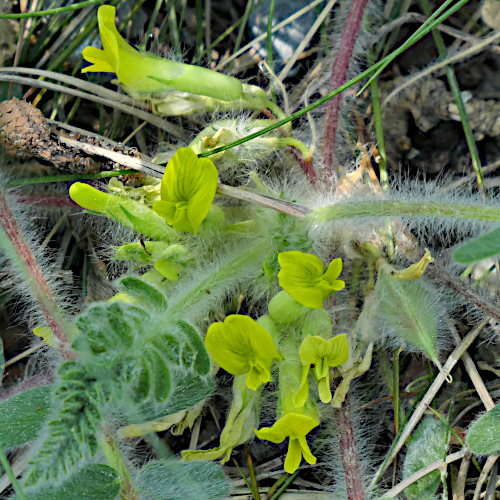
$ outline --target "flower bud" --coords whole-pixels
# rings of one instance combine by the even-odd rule
[[[269,315],[275,322],[283,324],[289,324],[295,322],[307,314],[310,310],[309,308],[302,305],[294,299],[285,291],[281,291],[270,300],[268,307]]]

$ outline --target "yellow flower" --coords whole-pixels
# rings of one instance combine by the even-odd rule
[[[317,336],[307,336],[303,341],[299,349],[299,356],[303,364],[302,377],[299,390],[294,398],[294,404],[298,406],[303,406],[307,399],[309,393],[308,374],[313,365],[313,375],[318,382],[318,386],[320,398],[323,403],[329,403],[332,398],[330,386],[330,367],[338,366],[346,362],[349,358],[349,348],[346,335],[342,334],[335,337],[327,341],[321,337]]]
[[[226,371],[234,375],[242,375],[248,373],[246,384],[250,389],[255,390],[262,384],[271,381],[270,371],[273,360],[281,358],[269,333],[252,319],[243,315],[230,315],[221,323],[214,323],[209,327],[205,339],[205,344],[214,361]]]
[[[271,427],[264,428],[254,431],[259,439],[266,440],[276,443],[280,443],[289,438],[288,449],[284,465],[285,471],[291,474],[297,470],[303,457],[309,464],[314,465],[317,458],[313,456],[307,443],[306,436],[312,429],[319,425],[319,419],[308,415],[290,412],[286,414],[281,418]]]
[[[323,300],[336,291],[343,289],[345,286],[345,282],[337,279],[342,270],[342,260],[339,258],[332,260],[325,273],[322,261],[316,255],[308,254],[298,251],[291,251],[278,253],[278,259],[281,269],[278,274],[279,284],[286,292],[298,302],[304,306],[311,308],[323,308]]]
[[[196,233],[201,223],[206,217],[212,205],[216,192],[218,180],[218,172],[212,161],[206,158],[199,158],[190,148],[180,148],[174,155],[167,164],[161,185],[161,201],[156,201],[153,205],[153,210],[159,215],[165,218],[167,223],[177,230]]]
[[[188,93],[207,96],[226,101],[237,99],[243,95],[243,88],[241,83],[238,79],[201,67],[179,63],[140,52],[129,45],[120,35],[115,24],[116,7],[104,5],[98,9],[98,22],[103,50],[87,46],[83,51],[83,57],[94,65],[83,69],[82,72],[111,72],[116,74],[120,82],[130,90],[141,93],[155,93],[175,90]]]

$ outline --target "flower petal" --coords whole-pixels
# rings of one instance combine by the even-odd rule
[[[324,350],[327,342],[322,338],[318,336],[314,336],[308,335],[302,342],[299,348],[299,356],[303,364],[315,365],[320,363],[322,353]]]
[[[266,384],[271,380],[270,367],[266,367],[262,362],[257,365],[251,365],[250,371],[247,377],[246,382],[249,389],[255,390],[262,384]]]
[[[94,65],[81,69],[82,73],[91,72],[110,72],[114,73],[115,69],[107,56],[106,52],[100,49],[93,47],[84,47],[82,54],[85,60],[86,60]]]
[[[259,430],[255,429],[255,433],[259,439],[269,441],[275,443],[280,443],[285,440],[287,436],[282,429],[275,429],[276,423],[271,427],[265,427]]]
[[[250,370],[249,357],[248,353],[249,349],[248,342],[236,332],[231,332],[224,323],[214,323],[210,325],[205,338],[205,344],[207,349],[216,363],[229,373],[236,375],[242,375],[246,373]]]
[[[316,459],[311,453],[305,437],[309,432],[319,424],[319,419],[304,414],[294,413],[288,413],[280,419],[270,428],[265,428],[254,431],[259,439],[266,440],[276,443],[280,443],[287,437],[289,437],[289,445],[286,459],[285,460],[285,470],[291,474],[299,467],[302,456],[311,464],[316,463]]]
[[[316,464],[317,460],[316,457],[313,456],[311,452],[305,436],[302,436],[298,438],[298,440],[301,448],[302,454],[304,458],[308,463],[312,465]]]
[[[328,365],[333,367],[341,365],[347,362],[349,358],[349,346],[346,334],[342,334],[334,337],[327,342],[326,351],[326,361]]]
[[[299,348],[299,356],[305,367],[306,366],[314,365],[313,372],[314,376],[318,382],[318,386],[320,398],[323,403],[329,403],[332,398],[330,386],[330,367],[338,366],[346,362],[349,357],[349,348],[346,335],[342,334],[335,337],[327,341],[321,337],[308,335],[302,342]],[[299,406],[298,394],[293,401]]]
[[[302,452],[301,445],[298,439],[290,439],[286,456],[284,464],[284,468],[287,473],[292,474],[297,470],[300,465],[302,458]]]
[[[115,22],[116,8],[109,5],[103,5],[98,10],[98,16],[97,14],[99,30],[102,46],[108,60],[113,68],[113,72],[118,72],[120,64],[120,49],[125,50],[134,50],[123,39],[117,30]]]
[[[175,215],[176,209],[175,203],[161,200],[154,202],[152,209],[159,215],[164,218],[165,218],[168,224],[172,225],[175,219]]]
[[[196,233],[201,223],[207,215],[214,199],[218,181],[218,172],[212,161],[205,158],[200,158],[189,148],[180,148],[169,161],[166,167],[161,186],[161,201],[175,204],[180,213],[176,211],[173,217],[166,221],[176,229]],[[153,209],[164,207],[156,202]],[[178,203],[186,203],[181,207]]]
[[[318,390],[320,398],[321,401],[326,404],[329,403],[332,399],[330,384],[329,374],[325,377],[323,377],[319,379],[318,384]]]
[[[342,265],[343,267],[342,261],[340,258],[336,258],[331,261],[326,271],[323,276],[323,277],[327,282],[332,283],[336,280],[341,273],[342,271]]]
[[[298,251],[290,251],[278,253],[278,259],[281,269],[278,275],[280,286],[299,303],[310,308],[322,308],[323,295],[322,291],[318,288],[318,280],[323,276],[323,263],[316,255],[308,254]]]

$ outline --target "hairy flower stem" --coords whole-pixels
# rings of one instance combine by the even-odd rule
[[[258,273],[262,270],[260,262],[264,261],[267,255],[266,250],[270,249],[268,242],[258,244],[243,252],[237,257],[223,266],[205,279],[191,290],[187,290],[185,294],[179,297],[176,302],[170,304],[170,312],[174,314],[181,314],[191,309],[196,309],[196,304],[202,299],[206,298],[207,293],[211,293],[211,289],[221,286],[233,280],[234,278],[243,267],[247,267],[257,269],[257,274],[252,278],[256,278]],[[260,265],[257,266],[258,261]]]
[[[139,500],[139,495],[134,486],[124,458],[113,433],[109,425],[105,424],[103,427],[103,436],[100,441],[101,447],[107,462],[112,468],[116,470],[120,477],[121,481],[121,498],[124,500]]]
[[[313,211],[312,216],[316,221],[331,221],[339,219],[347,219],[359,217],[398,217],[402,216],[465,219],[493,222],[500,221],[500,207],[495,207],[478,204],[456,203],[444,203],[428,201],[407,201],[371,200],[369,201],[342,201]]]
[[[363,491],[359,458],[352,422],[348,397],[347,395],[342,405],[335,413],[337,428],[346,484],[348,500],[364,500],[364,495]]]
[[[366,5],[369,0],[353,0],[349,9],[339,43],[339,49],[334,62],[328,92],[329,93],[336,89],[345,83],[350,61]],[[323,116],[324,132],[322,144],[322,154],[325,173],[325,177],[331,179],[333,175],[333,165],[335,153],[336,137],[341,104],[341,95],[340,93],[325,103],[325,111]]]
[[[61,311],[44,276],[37,261],[23,235],[15,217],[10,208],[3,190],[0,187],[0,225],[3,230],[0,236],[0,244],[3,248],[5,252],[19,269],[24,276],[41,308],[41,309],[54,336],[60,343],[62,350],[68,345],[68,340],[63,328],[62,315]]]

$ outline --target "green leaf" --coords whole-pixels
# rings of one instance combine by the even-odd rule
[[[465,441],[473,453],[484,455],[494,454],[500,450],[500,405],[497,405],[491,410],[477,419],[472,425],[467,433]]]
[[[178,325],[183,333],[188,337],[189,342],[196,352],[196,356],[193,367],[195,371],[201,375],[207,375],[210,370],[210,359],[202,338],[195,328],[185,321],[179,321]]]
[[[105,402],[129,417],[132,423],[138,423],[175,413],[196,404],[213,391],[214,385],[209,376],[210,363],[207,352],[198,333],[187,323],[172,322],[168,314],[150,314],[142,308],[119,301],[96,304],[78,318],[77,325],[83,334],[73,342],[74,349],[81,353],[87,371],[98,382],[99,390],[105,396]],[[136,294],[144,294],[145,300],[151,295],[162,300],[148,284],[136,278],[121,280]],[[136,408],[130,405],[131,401],[137,404]],[[146,301],[151,304],[153,298]]]
[[[376,287],[377,311],[384,321],[393,328],[395,332],[409,344],[414,346],[421,350],[433,361],[437,361],[436,343],[438,334],[438,329],[430,292],[423,284],[420,278],[409,281],[397,281],[393,279],[384,272],[380,272],[377,280]]]
[[[86,370],[84,366],[72,360],[61,365],[58,370],[59,381],[54,394],[53,411],[44,430],[40,433],[41,437],[38,444],[34,448],[38,450],[36,454],[29,463],[25,484],[29,487],[43,481],[58,481],[73,474],[76,470],[84,465],[86,460],[96,454],[99,448],[97,438],[102,422],[101,414],[99,408],[103,398],[97,389],[97,382]]]
[[[461,263],[468,263],[494,256],[500,253],[500,228],[495,230],[471,241],[465,244],[454,252],[453,255],[454,260]]]
[[[150,420],[173,414],[190,407],[207,397],[213,392],[215,385],[212,379],[188,374],[181,379],[177,381],[178,383],[172,391],[167,401],[163,405],[153,404],[145,404],[141,405],[141,412]]]
[[[172,459],[146,465],[140,472],[137,482],[137,486],[139,490],[149,495],[156,500],[205,500],[221,498],[230,494],[230,488],[220,467],[210,462],[193,462],[185,463]]]
[[[446,454],[448,437],[448,427],[443,421],[429,418],[421,423],[412,435],[412,439],[407,452],[403,468],[403,480],[407,478],[419,470],[440,459],[444,458]],[[417,481],[405,489],[406,496],[411,500],[426,500],[435,494],[441,482],[440,470],[435,470]]]
[[[168,302],[165,296],[153,286],[149,284],[137,277],[130,276],[121,279],[119,283],[120,288],[126,293],[141,302],[141,304],[149,308],[160,311],[166,310],[168,306]]]
[[[78,499],[101,500],[114,500],[120,491],[120,484],[118,476],[115,470],[106,465],[100,464],[90,464],[85,467],[58,486],[48,487],[44,488],[41,492],[31,493],[29,488],[22,491],[24,491],[29,500],[73,500]],[[13,499],[19,499],[16,495]]]
[[[145,356],[149,363],[149,371],[151,375],[151,383],[150,392],[154,401],[163,402],[167,400],[171,393],[172,385],[169,368],[167,361],[160,351],[159,351],[152,346],[147,352]]]
[[[95,355],[111,351],[125,352],[131,347],[138,332],[142,330],[145,322],[149,321],[149,315],[144,309],[117,301],[112,303],[98,304],[92,307],[85,313],[80,315],[76,323],[77,326],[84,334],[89,344],[91,350]],[[81,343],[75,343],[74,348],[79,350]]]
[[[50,385],[31,389],[12,397],[0,404],[0,441],[2,448],[7,449],[32,440],[36,438],[45,420],[50,409],[51,395],[54,387]]]

